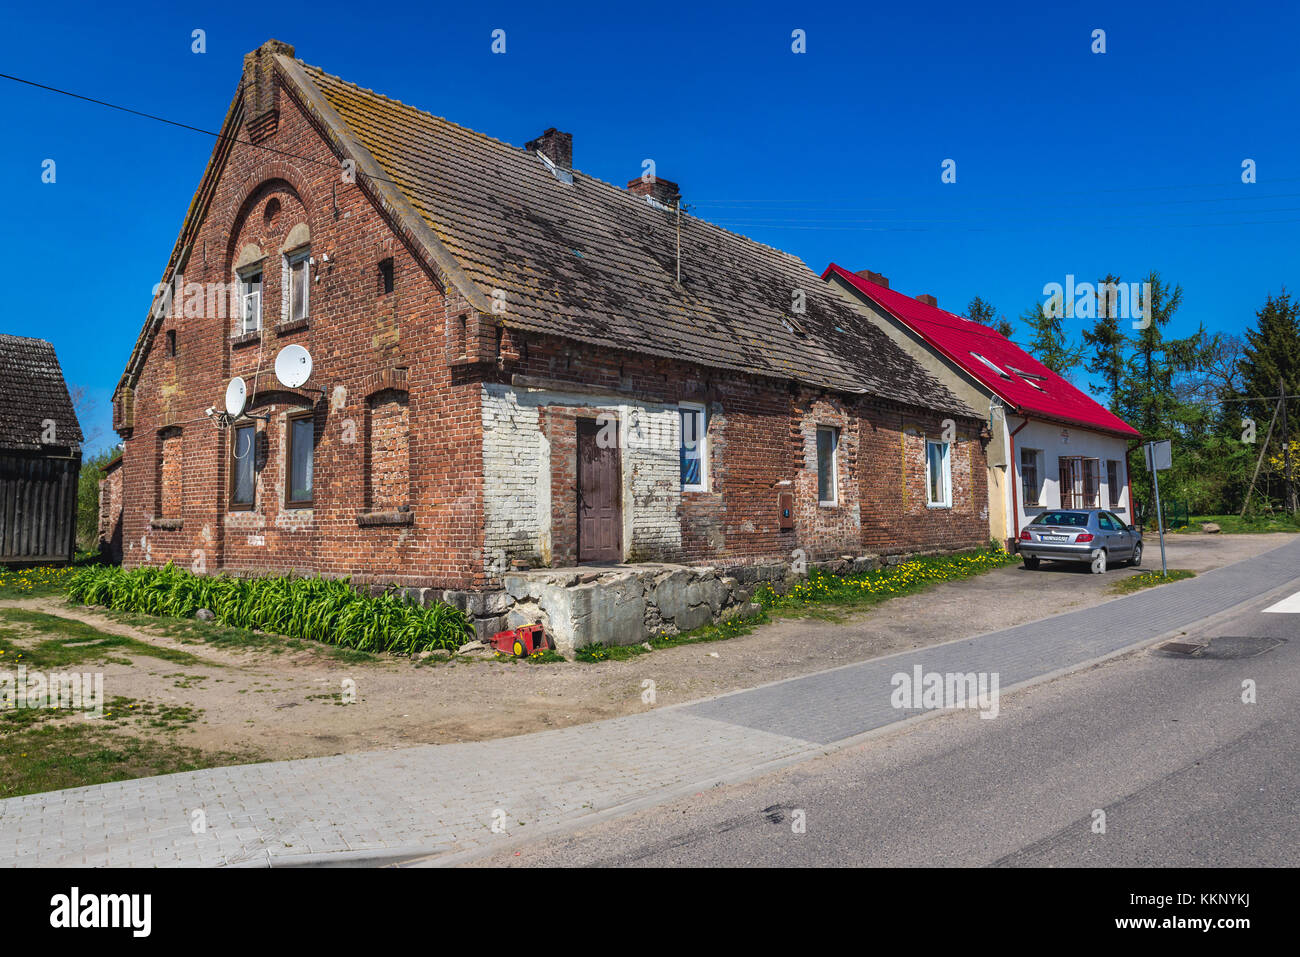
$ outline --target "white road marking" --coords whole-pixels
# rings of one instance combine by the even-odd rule
[[[1300,614],[1300,592],[1297,592],[1267,608],[1263,609],[1263,613],[1285,613]]]

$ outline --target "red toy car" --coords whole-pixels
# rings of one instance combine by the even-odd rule
[[[541,624],[524,625],[518,628],[499,632],[493,635],[490,642],[493,648],[500,652],[512,654],[516,658],[528,657],[536,651],[554,647]]]

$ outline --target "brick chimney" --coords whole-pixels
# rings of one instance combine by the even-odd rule
[[[525,150],[540,152],[559,168],[566,171],[572,171],[572,135],[549,127],[543,134],[525,144]]]
[[[881,274],[868,270],[859,270],[855,274],[871,282],[889,289],[889,282],[888,278]]]
[[[928,294],[918,294],[915,298],[919,301],[929,306],[937,308],[938,304],[937,298],[935,296]]]
[[[680,190],[677,183],[661,178],[656,177],[647,182],[640,178],[629,181],[627,185],[627,191],[635,195],[649,197],[666,206],[674,206],[680,199]]]
[[[278,53],[292,58],[295,54],[294,46],[272,39],[244,56],[243,73],[243,89],[245,121],[251,140],[257,142],[275,133],[278,123],[274,69],[274,58]]]

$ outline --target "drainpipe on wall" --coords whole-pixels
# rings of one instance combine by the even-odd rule
[[[1027,416],[1022,423],[1013,431],[1009,433],[1010,453],[1009,473],[1011,478],[1011,487],[1013,503],[1012,515],[1013,521],[1013,541],[1019,541],[1019,518],[1018,485],[1020,480],[1015,448],[1014,436],[1030,422]]]

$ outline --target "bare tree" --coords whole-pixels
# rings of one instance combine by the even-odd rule
[[[100,437],[100,429],[96,427],[91,427],[87,424],[96,413],[97,405],[88,388],[82,385],[75,385],[69,388],[69,393],[75,414],[81,427],[83,435],[82,445],[83,449],[90,449]]]
[[[1178,376],[1174,384],[1175,395],[1181,403],[1213,403],[1226,395],[1234,395],[1240,392],[1243,385],[1240,364],[1246,345],[1244,339],[1234,334],[1216,334],[1209,343],[1202,362],[1193,369]]]

